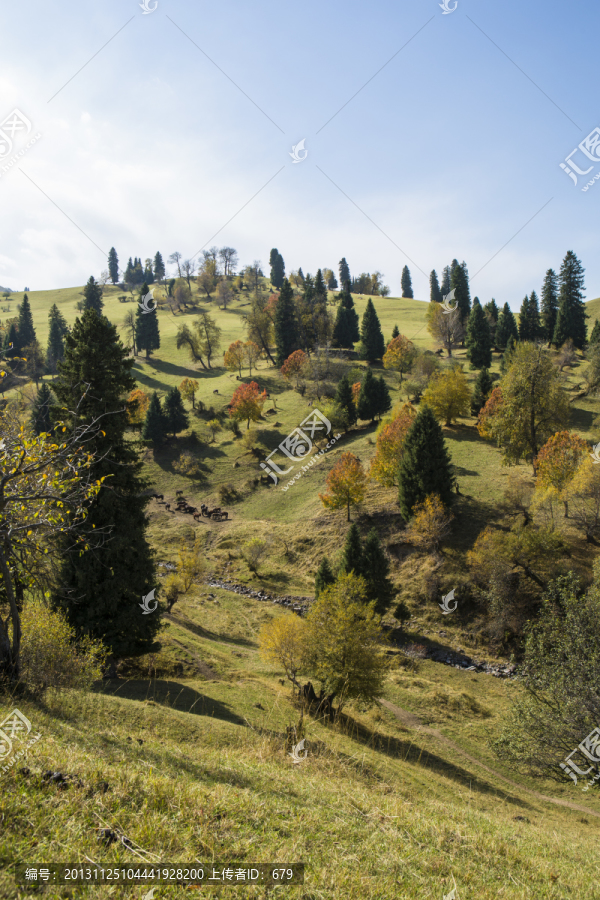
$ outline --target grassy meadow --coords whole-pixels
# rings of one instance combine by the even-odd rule
[[[305,718],[308,759],[295,765],[285,747],[285,727],[298,722],[299,710],[281,672],[260,660],[257,641],[260,626],[285,612],[278,606],[196,583],[165,618],[159,653],[122,663],[118,679],[98,684],[92,693],[67,692],[35,702],[0,697],[0,720],[17,705],[42,736],[25,760],[0,776],[0,898],[144,897],[149,887],[14,886],[15,863],[74,862],[110,866],[168,863],[306,863],[304,886],[236,888],[235,897],[287,897],[307,900],[439,900],[457,885],[456,900],[572,900],[598,896],[597,832],[600,827],[600,798],[569,783],[527,778],[497,760],[488,744],[498,733],[519,682],[407,658],[390,647],[390,668],[382,701],[370,708],[350,702],[337,724]],[[287,491],[260,482],[258,459],[227,430],[211,441],[206,415],[194,415],[189,402],[190,428],[158,449],[142,448],[144,472],[152,487],[172,502],[180,489],[192,504],[221,505],[230,511],[229,521],[217,523],[171,512],[153,499],[148,503],[149,539],[160,562],[175,561],[179,541],[202,537],[207,573],[280,594],[312,595],[316,570],[324,554],[336,561],[348,528],[345,511],[327,512],[319,499],[328,473],[343,451],[353,451],[367,468],[375,449],[375,427],[363,423],[342,437],[326,456]],[[352,513],[364,536],[375,524],[389,555],[393,582],[413,613],[407,627],[409,640],[463,650],[491,661],[499,659],[486,643],[482,610],[475,604],[460,606],[454,616],[443,616],[425,586],[435,577],[448,587],[465,576],[467,552],[484,525],[501,517],[499,505],[511,470],[501,465],[501,451],[479,437],[472,416],[443,429],[461,489],[453,509],[455,520],[439,577],[433,560],[403,542],[396,490],[370,483],[363,506]],[[140,388],[164,393],[187,377],[200,381],[197,399],[216,410],[226,407],[238,382],[217,357],[213,371],[197,369],[175,345],[178,326],[206,308],[222,328],[221,353],[237,338],[243,339],[248,297],[241,294],[225,311],[199,298],[197,308],[174,316],[167,308],[158,312],[162,347],[149,360],[138,356],[133,371]],[[251,377],[270,393],[261,421],[250,427],[271,450],[310,413],[309,403],[263,360]],[[425,326],[426,302],[378,296],[373,299],[387,342],[395,325],[421,349],[436,349]],[[75,322],[82,287],[29,292],[38,340],[46,347],[49,307],[55,302],[70,325]],[[600,440],[598,399],[574,399],[572,428],[591,444]],[[269,556],[253,575],[239,550],[256,535],[270,540]],[[136,304],[118,302],[124,290],[106,287],[104,312],[116,326]],[[589,546],[573,532],[571,566],[589,576],[592,561]],[[190,479],[173,468],[182,451],[192,451],[202,474]],[[569,390],[576,395],[586,363],[582,360],[565,371]],[[395,375],[380,368],[395,403],[407,399]],[[189,896],[189,888],[163,885],[155,890],[155,899]],[[75,776],[67,788],[41,780],[47,770]],[[103,827],[130,840],[105,846],[98,836]],[[218,489],[231,483],[239,493],[236,502],[221,502]],[[204,898],[234,896],[224,888],[203,886]],[[22,294],[14,294],[0,318],[13,317]],[[600,311],[600,297],[589,302],[590,328]],[[462,351],[457,351],[470,380],[476,379]],[[368,297],[353,297],[361,318]],[[491,371],[500,371],[497,353]]]

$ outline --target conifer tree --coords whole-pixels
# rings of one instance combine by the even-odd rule
[[[381,544],[377,531],[374,527],[369,533],[362,548],[361,561],[361,574],[367,584],[367,602],[375,601],[376,612],[381,615],[385,613],[389,607],[394,595],[394,589],[389,577],[390,564]]]
[[[136,311],[135,334],[135,340],[136,348],[138,353],[142,350],[146,350],[146,359],[149,359],[152,352],[160,348],[160,336],[157,312],[156,307],[149,312],[145,312],[138,303]],[[140,290],[140,298],[144,297],[149,291],[148,285],[145,281]]]
[[[65,356],[54,389],[60,406],[76,412],[71,418],[71,427],[99,422],[94,438],[86,441],[86,450],[95,453],[97,461],[91,467],[90,478],[106,478],[106,483],[90,504],[87,516],[79,528],[81,539],[94,533],[108,536],[99,546],[78,554],[65,554],[52,600],[53,605],[63,609],[78,638],[86,634],[105,643],[113,654],[113,659],[146,653],[158,649],[154,641],[160,625],[160,611],[150,615],[142,615],[139,601],[157,586],[155,563],[145,532],[148,522],[145,511],[148,500],[145,490],[149,484],[141,476],[142,465],[137,449],[125,436],[127,425],[127,408],[122,398],[137,386],[131,372],[133,361],[118,338],[115,326],[93,309],[86,309],[65,338]]]
[[[500,362],[500,370],[502,375],[506,374],[512,362],[517,345],[517,341],[512,333],[509,337]]]
[[[377,417],[378,419],[392,408],[392,404],[389,389],[383,375],[381,375],[374,379],[376,388],[375,394],[376,400],[375,408]]]
[[[386,348],[379,319],[376,312],[371,298],[369,298],[367,304],[365,312],[362,319],[361,328],[361,355],[370,363],[382,358]]]
[[[119,279],[119,268],[118,257],[116,251],[114,247],[112,247],[109,252],[108,257],[108,269],[109,275],[113,284],[117,283]]]
[[[102,288],[95,280],[92,275],[84,288],[84,309],[94,309],[100,316],[102,313],[103,306],[102,293]]]
[[[496,331],[495,340],[497,349],[502,351],[506,348],[508,340],[512,336],[516,342],[518,339],[518,328],[513,314],[508,304],[506,302],[499,316]]]
[[[544,340],[548,343],[548,347],[552,343],[558,310],[558,285],[556,273],[553,269],[548,269],[546,273],[542,289],[542,301],[541,316]]]
[[[360,533],[356,523],[352,523],[347,533],[339,569],[338,574],[349,574],[352,572],[358,576],[362,575],[362,547]]]
[[[587,326],[585,321],[588,317],[585,311],[584,294],[584,270],[578,258],[572,251],[568,251],[562,263],[559,278],[558,312],[553,341],[556,346],[562,346],[565,340],[571,337],[576,348],[581,350],[585,348],[587,341]],[[562,317],[561,325],[559,330],[559,321]],[[561,343],[556,343],[558,338]],[[564,339],[560,339],[565,334]]]
[[[355,320],[352,314],[354,310],[351,310],[339,303],[337,310],[332,335],[332,346],[338,348],[353,349],[353,339],[355,331]]]
[[[142,431],[142,435],[145,440],[150,440],[156,445],[161,444],[165,439],[167,432],[168,424],[159,399],[157,392],[153,392],[147,412]]]
[[[284,277],[275,310],[274,321],[274,331],[276,347],[276,364],[281,367],[290,354],[300,349],[300,342],[294,300],[293,290],[287,278]]]
[[[330,291],[334,291],[338,290],[339,285],[337,280],[332,270],[330,270],[330,275],[327,284],[327,286]]]
[[[37,436],[43,432],[50,433],[52,430],[51,407],[54,402],[53,394],[47,384],[43,383],[37,392],[36,397],[32,406],[32,411],[30,419],[30,423]]]
[[[154,278],[157,283],[164,279],[166,274],[166,270],[163,259],[161,253],[157,251],[154,258]]]
[[[283,258],[276,248],[272,248],[270,255],[270,261],[269,261],[271,269],[270,276],[270,280],[274,287],[278,289],[282,287],[285,274],[285,267]]]
[[[460,264],[454,259],[451,271],[451,289],[455,290],[454,300],[459,311],[463,322],[467,321],[471,308],[470,292],[469,285],[468,272],[466,262]]]
[[[339,266],[340,286],[342,290],[346,290],[346,286],[350,281],[350,272],[349,267],[345,258],[343,257],[340,261]]]
[[[360,339],[359,322],[359,317],[354,305],[354,301],[349,289],[348,285],[345,285],[339,295],[340,305],[349,310],[350,314],[351,332],[351,344],[357,343]]]
[[[317,599],[321,591],[335,583],[336,579],[332,571],[331,566],[327,557],[323,557],[315,577],[315,599]]]
[[[471,410],[473,415],[477,416],[485,404],[493,388],[493,381],[489,372],[489,369],[484,367],[479,373],[475,382],[471,404]]]
[[[134,284],[134,279],[133,270],[134,270],[132,258],[130,256],[126,268],[124,275],[124,282],[127,284]]]
[[[398,473],[399,487],[399,505],[404,518],[409,519],[416,503],[423,502],[428,494],[437,493],[445,505],[450,505],[452,501],[452,489],[454,482],[449,453],[447,449],[442,430],[432,409],[425,405],[419,412],[407,434]]]
[[[441,292],[436,271],[432,270],[430,274],[430,302],[436,302],[441,303],[443,298],[442,297],[442,292]]]
[[[379,396],[378,391],[377,380],[373,375],[372,369],[368,367],[362,382],[358,398],[357,407],[358,417],[363,420],[369,420],[374,421],[377,414]]]
[[[392,340],[399,336],[400,334],[397,324],[395,324],[392,333]]]
[[[172,433],[174,437],[189,426],[189,418],[184,406],[180,391],[177,387],[173,387],[168,393],[164,401],[164,414],[168,431]]]
[[[33,323],[33,318],[29,299],[27,293],[25,293],[22,302],[19,307],[18,332],[18,342],[20,350],[36,341],[36,335]]]
[[[49,333],[46,357],[47,365],[48,369],[51,374],[56,374],[58,363],[63,359],[64,353],[64,343],[60,323],[57,318],[50,318]]]
[[[3,354],[4,358],[9,359],[13,358],[19,355],[20,351],[20,346],[18,330],[16,323],[13,322],[6,333],[3,348]]]
[[[69,326],[68,326],[65,318],[58,308],[56,304],[53,304],[49,311],[49,322],[53,319],[57,320],[60,328],[61,334],[64,338],[69,332]]]
[[[518,326],[519,336],[519,340],[524,341],[531,341],[530,332],[529,309],[530,302],[527,294],[524,299],[523,299],[519,313],[519,322]]]
[[[357,420],[357,412],[353,396],[352,387],[346,373],[339,380],[334,401],[345,411],[349,425],[355,424]]]
[[[596,344],[600,341],[600,322],[596,319],[590,336],[589,341],[590,346]]]
[[[412,298],[414,297],[410,272],[407,266],[405,265],[402,271],[401,279],[402,297],[405,298]]]
[[[488,312],[492,320],[496,323],[498,322],[499,314],[499,310],[496,303],[494,298],[493,298],[485,305],[484,310]]]
[[[440,290],[442,295],[442,299],[449,294],[451,290],[451,286],[450,282],[451,278],[451,268],[447,265],[442,271],[442,281],[440,286]]]
[[[479,369],[491,366],[492,358],[490,332],[487,318],[480,304],[478,298],[474,298],[473,306],[467,322],[467,333],[465,342],[467,349],[467,356],[474,368]]]

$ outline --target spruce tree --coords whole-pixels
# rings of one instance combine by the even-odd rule
[[[273,286],[278,289],[282,287],[285,274],[285,267],[283,258],[278,252],[277,248],[272,248],[270,255],[270,265],[271,269],[270,276],[270,280]]]
[[[62,331],[58,319],[54,318],[50,318],[49,333],[46,356],[47,366],[50,373],[55,374],[57,370],[58,363],[63,359],[64,353],[64,344]]]
[[[135,340],[136,348],[138,353],[142,350],[146,350],[146,359],[149,359],[152,352],[160,348],[160,336],[157,312],[156,307],[149,312],[144,312],[139,302],[136,311],[135,334]],[[148,284],[144,282],[140,291],[140,298],[144,297],[149,291]]]
[[[535,290],[532,290],[530,296],[529,310],[530,330],[532,336],[530,340],[534,341],[543,340],[543,331],[540,314],[539,300]]]
[[[164,414],[168,431],[172,433],[174,437],[189,426],[189,419],[180,393],[178,388],[174,387],[168,393],[164,401]]]
[[[165,278],[166,270],[163,259],[161,253],[157,251],[154,258],[154,277],[156,282],[159,282]]]
[[[479,369],[491,366],[492,358],[490,332],[487,318],[477,297],[475,298],[472,309],[467,322],[467,331],[465,343],[467,348],[467,356],[474,368]]]
[[[571,338],[576,348],[581,350],[585,348],[587,341],[587,329],[586,320],[588,316],[585,311],[584,294],[584,269],[576,255],[572,251],[568,251],[562,263],[559,278],[559,293],[558,298],[559,310],[553,343],[557,346],[561,346],[564,340],[556,344],[556,330],[561,312],[561,305],[565,307],[563,314],[563,328],[568,327],[569,333],[565,339]]]
[[[332,334],[332,346],[338,348],[353,349],[353,340],[355,329],[355,321],[351,310],[339,303],[337,310],[335,322]]]
[[[141,599],[158,586],[154,558],[144,532],[149,521],[145,513],[148,483],[141,476],[142,464],[137,449],[125,436],[128,422],[126,408],[122,398],[137,386],[131,372],[133,363],[119,339],[115,327],[92,309],[86,309],[65,340],[65,356],[54,388],[60,407],[78,411],[72,425],[98,423],[98,431],[85,444],[86,451],[95,453],[96,462],[90,468],[90,478],[107,478],[87,509],[87,516],[78,529],[81,538],[90,542],[90,534],[98,535],[99,545],[82,552],[65,554],[52,600],[53,605],[63,609],[78,638],[87,634],[106,643],[114,659],[146,653],[158,649],[155,638],[160,626],[160,612],[144,616],[140,607]]]
[[[9,359],[13,358],[19,355],[20,351],[20,345],[18,329],[16,323],[12,322],[6,334],[3,347],[3,354],[4,358]]]
[[[509,337],[500,362],[500,370],[502,375],[506,374],[512,363],[517,344],[516,339],[512,333]]]
[[[443,298],[442,297],[442,292],[441,292],[436,271],[432,270],[430,274],[430,302],[436,302],[441,303]]]
[[[374,379],[376,388],[375,395],[376,399],[375,408],[376,414],[378,419],[392,408],[392,403],[388,386],[383,376],[381,375]]]
[[[49,433],[52,431],[51,408],[54,402],[54,397],[48,385],[43,383],[37,392],[36,397],[32,406],[32,411],[30,419],[31,426],[37,435],[43,432]]]
[[[356,523],[352,523],[347,533],[338,574],[349,574],[352,572],[358,576],[362,575],[362,549],[360,533]]]
[[[508,341],[511,336],[518,341],[518,328],[513,314],[508,304],[506,302],[499,316],[496,331],[495,340],[496,348],[501,351],[505,349]]]
[[[589,341],[590,346],[596,344],[600,341],[600,322],[596,319],[590,336]]]
[[[405,265],[402,271],[401,279],[402,297],[405,298],[412,298],[414,297],[410,272],[407,266]]]
[[[290,354],[300,349],[300,343],[294,299],[293,290],[287,278],[284,277],[275,309],[274,322],[274,330],[276,346],[276,364],[281,367]]]
[[[496,323],[498,322],[499,314],[499,310],[496,303],[494,298],[493,298],[485,305],[484,310],[488,312],[492,320]]]
[[[361,351],[364,359],[371,363],[382,358],[385,352],[385,344],[379,319],[376,312],[371,298],[369,298],[367,304],[365,312],[362,319],[361,328]]]
[[[533,339],[530,336],[530,324],[529,307],[530,303],[528,295],[526,295],[522,302],[519,314],[519,322],[518,326],[519,336],[519,340],[524,341],[529,341]]]
[[[367,584],[367,602],[375,601],[376,612],[381,615],[385,613],[389,607],[394,595],[394,589],[389,577],[390,564],[381,544],[377,531],[374,527],[367,536],[362,549],[361,560],[361,574]]]
[[[330,291],[335,291],[339,288],[338,282],[332,270],[331,274],[328,280],[327,286]]]
[[[432,409],[425,405],[419,412],[407,434],[398,473],[399,485],[399,505],[404,518],[409,519],[416,503],[423,502],[428,495],[433,493],[438,494],[445,505],[450,505],[453,498],[452,491],[454,480],[449,453],[447,449],[442,430]]]
[[[357,420],[357,412],[353,397],[352,388],[346,373],[339,380],[335,396],[335,402],[345,411],[349,425],[355,424]]]
[[[152,260],[148,259],[147,258],[144,270],[144,281],[146,285],[150,285],[154,283],[154,275],[152,265]]]
[[[125,272],[124,277],[124,282],[127,284],[134,284],[133,264],[132,259],[130,256]]]
[[[339,266],[340,286],[342,290],[346,290],[346,286],[350,281],[350,270],[345,258],[344,257],[339,261]]]
[[[349,310],[350,314],[351,330],[351,344],[357,343],[360,339],[359,324],[359,317],[356,311],[353,298],[347,285],[345,285],[339,295],[340,305]]]
[[[484,367],[479,373],[475,382],[471,405],[471,410],[473,415],[477,416],[489,397],[493,388],[493,381],[488,369]]]
[[[542,289],[542,301],[541,316],[544,340],[550,345],[553,339],[558,309],[558,287],[557,276],[553,269],[548,269],[546,273]]]
[[[374,421],[378,411],[378,406],[380,401],[379,390],[376,379],[373,375],[372,369],[369,366],[362,381],[360,392],[358,397],[357,408],[358,417],[363,420],[369,420]]]
[[[552,343],[556,348],[560,348],[569,338],[573,339],[573,334],[575,329],[572,317],[572,309],[567,300],[564,298],[560,301],[558,310]]]
[[[67,323],[65,318],[58,308],[56,304],[53,304],[49,311],[49,323],[52,319],[56,319],[59,325],[62,337],[66,336],[69,332],[69,327]]]
[[[102,289],[100,285],[96,283],[94,278],[92,275],[83,290],[84,298],[84,309],[94,309],[100,316],[102,313],[103,306],[102,293]]]
[[[112,247],[109,252],[108,257],[108,267],[109,275],[113,284],[117,283],[119,279],[119,266],[118,257],[116,251],[114,247]]]
[[[453,265],[451,271],[451,289],[455,291],[454,298],[456,306],[459,310],[462,321],[466,323],[471,309],[471,305],[468,272],[466,263],[458,264],[457,260],[453,260]]]
[[[392,333],[392,340],[399,336],[400,334],[397,324],[395,324]]]
[[[319,567],[315,576],[315,599],[317,599],[321,591],[335,583],[336,580],[327,557],[323,557]]]
[[[442,295],[442,299],[449,294],[451,290],[451,286],[450,282],[451,278],[451,268],[447,265],[442,271],[442,281],[440,286],[440,290]]]
[[[145,440],[152,441],[155,445],[159,445],[164,441],[167,434],[168,425],[167,420],[162,408],[157,392],[153,392],[148,408],[142,431],[142,435]]]
[[[36,341],[36,335],[33,323],[33,319],[28,295],[25,293],[22,302],[19,307],[18,332],[18,341],[20,350]]]

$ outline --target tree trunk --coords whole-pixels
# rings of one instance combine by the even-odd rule
[[[21,621],[13,583],[3,548],[0,546],[0,571],[9,603],[10,613],[5,622],[1,622],[0,629],[0,639],[2,660],[7,666],[11,680],[16,680],[20,672]],[[10,644],[8,633],[8,620],[12,618],[12,648]]]

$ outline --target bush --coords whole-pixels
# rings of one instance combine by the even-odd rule
[[[241,497],[238,491],[232,483],[225,483],[227,484],[220,485],[217,492],[221,503],[230,503],[235,502]]]
[[[241,430],[239,422],[237,419],[230,419],[224,423],[226,428],[231,431],[235,438],[240,437],[241,433]]]
[[[263,559],[269,552],[269,542],[258,538],[255,538],[246,543],[242,551],[242,554],[251,572],[256,573],[260,564]]]
[[[88,637],[75,644],[75,630],[69,625],[61,612],[56,612],[41,604],[29,603],[24,608],[21,619],[23,636],[21,654],[22,670],[21,679],[34,694],[41,696],[50,688],[57,690],[70,689],[89,690],[94,682],[102,677],[102,669],[106,662],[108,650],[100,641],[95,641]]]
[[[188,451],[182,452],[177,460],[173,462],[173,469],[179,474],[191,477],[203,477],[203,472],[201,467],[194,455]]]

